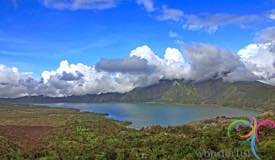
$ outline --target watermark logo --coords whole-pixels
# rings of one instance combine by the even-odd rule
[[[202,159],[202,158],[206,159],[213,158],[223,159],[228,158],[239,158],[246,159],[251,157],[251,155],[249,151],[237,150],[222,150],[218,151],[208,150],[204,150],[202,151],[196,151],[195,153],[197,158]]]
[[[228,129],[228,137],[231,138],[231,134],[233,131],[233,129],[236,129],[237,131],[241,131],[241,127],[249,127],[250,129],[249,133],[245,134],[239,134],[239,135],[242,139],[247,141],[250,145],[251,151],[253,155],[255,158],[256,159],[260,160],[260,158],[257,154],[256,142],[260,141],[259,140],[259,131],[261,127],[265,126],[269,126],[273,128],[275,128],[275,122],[269,119],[262,120],[258,122],[256,118],[253,115],[250,119],[250,121],[242,119],[233,121],[229,126]]]

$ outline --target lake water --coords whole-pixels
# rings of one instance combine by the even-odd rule
[[[129,126],[135,128],[139,128],[152,125],[171,126],[180,125],[185,124],[192,121],[205,119],[214,118],[218,116],[248,116],[252,113],[256,114],[256,112],[234,108],[222,107],[201,105],[181,105],[159,104],[140,104],[118,103],[103,103],[99,104],[81,103],[52,103],[50,104],[42,104],[52,107],[71,108],[80,109],[80,111],[85,112],[107,113],[108,115],[107,117],[112,119],[124,121],[129,121],[133,123]]]

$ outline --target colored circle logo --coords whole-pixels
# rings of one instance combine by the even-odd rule
[[[256,144],[259,140],[259,132],[261,127],[265,126],[269,126],[273,128],[275,128],[275,122],[269,119],[265,119],[258,122],[256,118],[254,116],[250,118],[250,121],[242,119],[231,122],[228,128],[228,137],[231,138],[233,130],[236,129],[237,131],[241,131],[241,127],[247,127],[251,130],[246,134],[239,134],[239,137],[246,141],[250,143],[250,145],[251,151],[256,160],[257,159],[262,159],[257,155],[257,151]]]

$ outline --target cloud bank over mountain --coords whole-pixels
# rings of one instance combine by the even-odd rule
[[[255,38],[255,42],[247,45],[241,49],[235,54],[229,50],[209,44],[200,43],[188,45],[184,44],[182,52],[175,48],[167,48],[161,57],[152,50],[149,46],[145,45],[133,49],[127,56],[116,59],[102,59],[94,65],[86,65],[81,63],[71,64],[66,60],[61,61],[57,69],[48,71],[43,71],[39,80],[33,78],[31,73],[20,72],[17,68],[12,68],[0,64],[0,97],[16,97],[32,95],[59,96],[81,95],[88,94],[96,94],[110,92],[126,92],[131,90],[136,87],[140,87],[150,85],[156,83],[162,79],[182,79],[198,81],[213,79],[222,79],[229,82],[242,81],[260,81],[271,85],[275,85],[275,28],[269,27],[257,33]]]
[[[245,47],[240,50],[239,50],[238,54],[248,70],[249,70],[255,75],[263,82],[269,84],[275,85],[275,65],[274,67],[275,59],[275,27],[269,27],[257,33],[255,38],[258,42],[249,44]]]

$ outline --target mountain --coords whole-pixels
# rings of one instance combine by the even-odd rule
[[[13,99],[1,98],[0,102],[34,103],[48,103],[71,102],[93,103],[112,102],[143,102],[162,103],[185,104],[213,104],[221,106],[228,106],[242,108],[248,108],[262,111],[271,110],[275,110],[275,87],[258,82],[237,82],[231,83],[220,80],[211,80],[199,82],[180,80],[162,80],[158,83],[147,87],[136,88],[129,92],[125,93],[113,93],[91,94],[80,96],[56,97],[34,96],[22,97]]]
[[[206,81],[198,83],[187,83],[180,81],[175,85],[170,86],[162,95],[162,97],[155,101],[159,102],[172,103],[172,102],[182,104],[214,104],[222,106],[228,106],[242,108],[247,108],[259,110],[275,110],[275,87],[258,82],[241,82],[227,83],[220,80],[213,80],[211,81]]]

